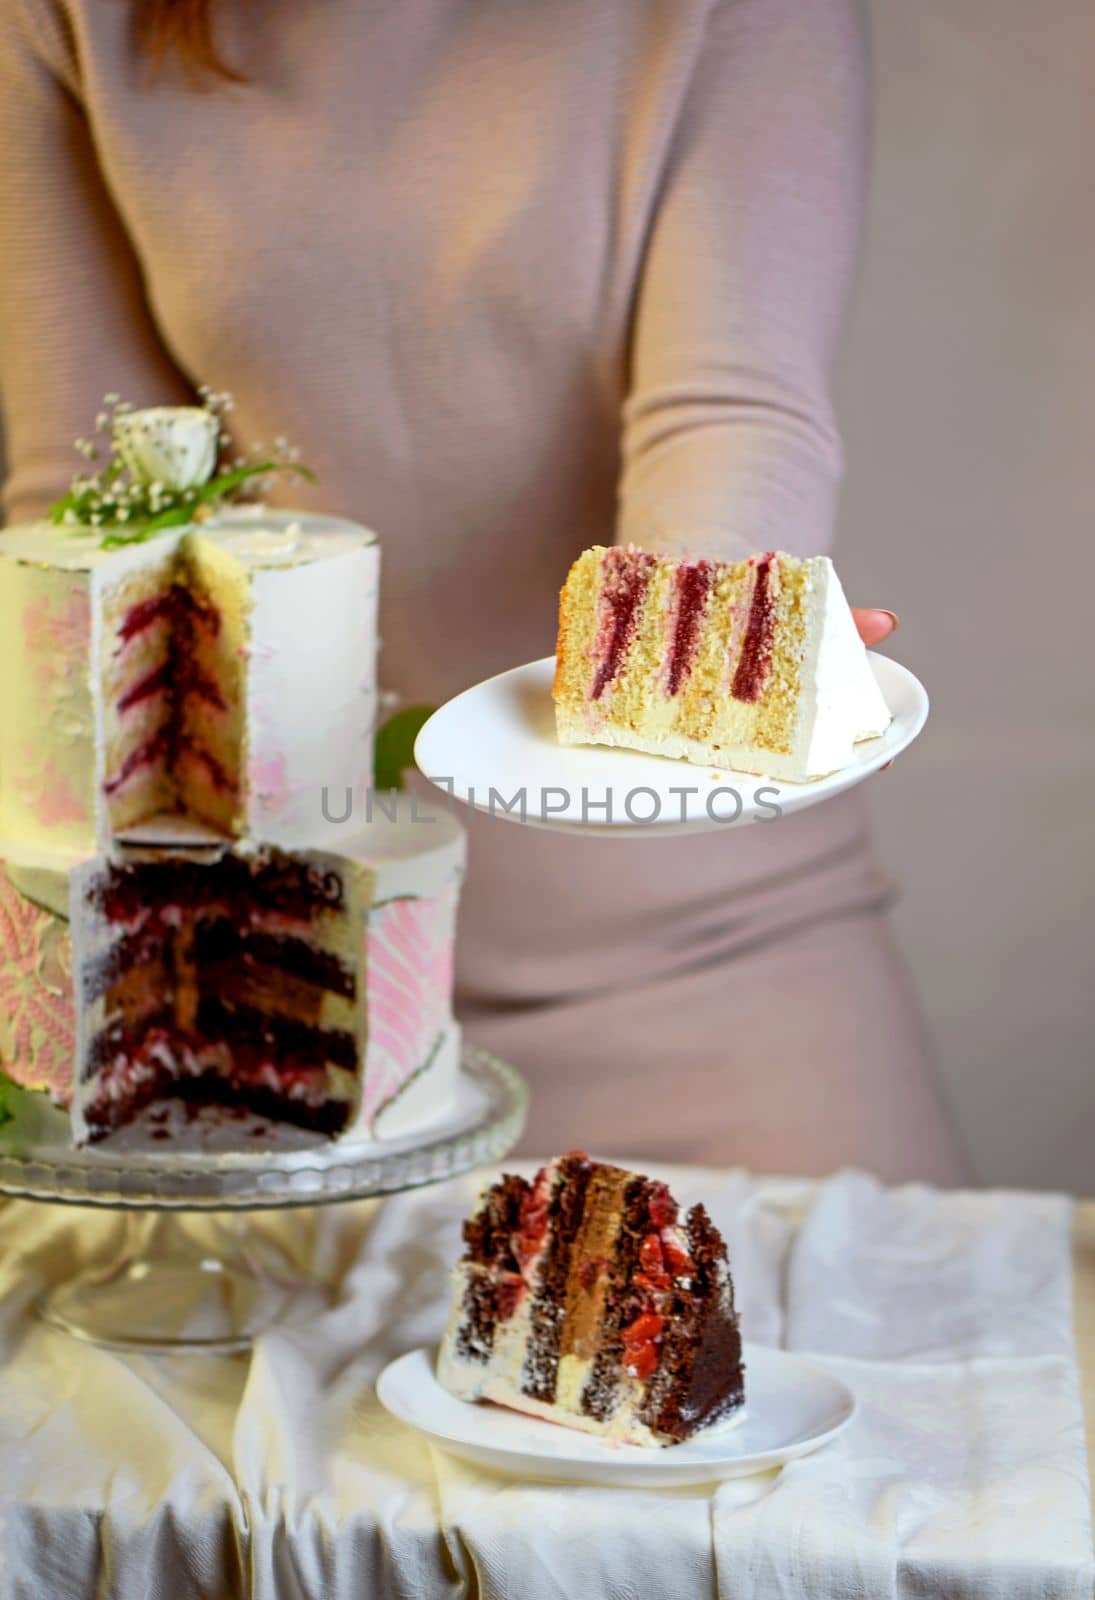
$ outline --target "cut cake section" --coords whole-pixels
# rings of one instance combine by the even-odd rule
[[[547,1164],[532,1182],[506,1175],[489,1189],[464,1230],[466,1253],[454,1272],[454,1310],[439,1354],[438,1379],[461,1399],[492,1401],[610,1439],[645,1445],[677,1444],[703,1429],[730,1423],[744,1402],[741,1342],[725,1245],[702,1205],[682,1217],[666,1185],[574,1152]]]
[[[126,1123],[151,1102],[175,1099],[240,1108],[276,1121],[334,1136],[349,1124],[361,1094],[367,1028],[362,930],[371,891],[370,873],[345,859],[308,851],[295,854],[264,848],[200,853],[123,851],[114,859],[92,861],[73,874],[72,901],[77,1033],[72,1125],[77,1143],[95,1142]]]
[[[248,598],[240,579],[222,571],[219,585],[210,581],[207,541],[192,539],[153,552],[143,564],[124,566],[117,577],[106,567],[99,583],[98,709],[101,732],[101,787],[107,830],[116,836],[156,815],[176,813],[204,823],[229,837],[248,831],[245,759]]]
[[[336,853],[294,855],[249,847],[156,851],[125,847],[78,868],[0,861],[0,1073],[68,1108],[73,1103],[77,1014],[83,1017],[82,1063],[109,1015],[145,1027],[173,1026],[186,1009],[175,971],[193,968],[206,1036],[203,1059],[216,1062],[214,1026],[224,1032],[226,1052],[239,1031],[239,1007],[226,998],[247,988],[276,1011],[299,1017],[320,1010],[320,1025],[357,1027],[356,1004],[365,994],[365,1059],[348,1114],[342,1100],[318,1114],[314,1095],[285,1118],[350,1143],[405,1137],[452,1114],[460,1089],[461,1031],[452,1014],[455,929],[466,856],[465,830],[448,810],[395,794],[375,797],[372,813]],[[342,909],[321,903],[313,913],[288,917],[268,900],[277,880],[284,900],[291,876],[319,865],[351,886]],[[119,1095],[110,1116],[92,1120],[120,1125],[142,1113],[142,1095],[162,1093],[153,1075],[132,1067],[142,1094]],[[228,1098],[222,1073],[188,1077],[169,1097],[216,1104]],[[144,1047],[140,1038],[120,1039],[119,1078]],[[329,1076],[336,1088],[352,1088],[336,1063]],[[240,1125],[249,1150],[262,1132]],[[285,869],[276,881],[271,866],[280,859]],[[300,1054],[299,1032],[290,1043]]]
[[[554,694],[560,743],[621,746],[723,769],[735,769],[795,781],[818,778],[849,763],[855,742],[881,734],[891,720],[831,560],[769,552],[737,562],[677,561],[634,548],[593,547],[575,561],[562,592]]]
[[[0,533],[0,838],[75,859],[122,838],[174,843],[187,822],[230,838],[258,839],[293,848],[341,837],[335,819],[361,806],[371,781],[375,713],[379,548],[373,533],[343,519],[253,508],[234,508],[131,545],[104,550],[99,533],[39,524]]]

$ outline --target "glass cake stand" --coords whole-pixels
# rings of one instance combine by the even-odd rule
[[[528,1107],[528,1090],[516,1070],[482,1051],[464,1046],[458,1095],[441,1121],[412,1135],[349,1148],[247,1118],[234,1120],[229,1133],[235,1150],[223,1150],[225,1124],[179,1109],[167,1133],[173,1149],[128,1148],[122,1134],[93,1149],[73,1150],[54,1132],[29,1141],[0,1130],[0,1194],[41,1202],[121,1210],[125,1215],[122,1235],[110,1256],[47,1290],[37,1305],[42,1319],[79,1339],[116,1348],[151,1351],[244,1350],[259,1332],[329,1296],[324,1283],[289,1266],[287,1257],[245,1224],[248,1212],[376,1198],[436,1183],[501,1160],[522,1134]],[[237,1147],[252,1131],[265,1134],[263,1149],[239,1151]]]

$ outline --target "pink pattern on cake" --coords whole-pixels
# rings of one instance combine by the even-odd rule
[[[83,824],[89,821],[88,807],[74,791],[69,780],[52,759],[39,767],[39,753],[33,746],[23,745],[22,752],[25,773],[35,772],[34,791],[30,795],[39,823],[46,828],[56,828],[71,824]],[[18,785],[24,798],[28,797],[29,783],[25,780]]]
[[[455,884],[437,897],[394,900],[371,910],[367,934],[367,963],[368,1039],[365,1070],[364,1113],[369,1122],[426,1063],[449,1022],[454,960],[453,937],[457,888]]]
[[[51,605],[47,597],[42,596],[28,603],[23,611],[21,620],[27,647],[27,656],[52,682],[58,664],[86,658],[90,640],[90,609],[86,594],[74,584],[67,592],[60,604]]]
[[[46,1090],[60,1103],[66,1103],[71,1095],[75,1040],[71,947],[67,926],[57,917],[20,895],[0,864],[0,1066],[17,1083],[29,1089]]]
[[[248,779],[250,792],[261,801],[267,815],[276,816],[283,810],[289,799],[289,784],[286,758],[282,751],[273,751],[265,754],[256,751],[250,762]]]

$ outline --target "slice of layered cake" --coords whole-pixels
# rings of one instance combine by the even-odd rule
[[[451,1392],[467,1400],[485,1399],[613,1440],[645,1445],[671,1445],[733,1420],[744,1402],[741,1342],[725,1245],[702,1205],[682,1217],[665,1184],[574,1153],[545,1165],[532,1183],[507,1175],[489,1189],[464,1229],[466,1251],[455,1271],[453,1314],[439,1353],[438,1378]]]
[[[855,743],[882,733],[891,720],[831,560],[824,557],[800,559],[773,551],[734,563],[671,560],[634,548],[593,547],[575,561],[562,592],[554,694],[560,742],[620,746],[710,766],[805,782],[839,769],[850,761]]]
[[[207,854],[127,851],[112,859],[96,859],[73,874],[73,942],[79,978],[73,1118],[76,1142],[96,1141],[129,1122],[146,1104],[174,1099],[232,1107],[315,1131],[336,1135],[349,1124],[360,1098],[366,1045],[365,964],[361,934],[371,890],[368,871],[342,858],[308,851],[291,854],[264,847],[249,852],[227,849]]]

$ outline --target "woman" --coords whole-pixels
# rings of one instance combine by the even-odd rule
[[[860,226],[866,115],[861,44],[850,0],[408,0],[395,3],[205,0],[0,0],[0,364],[10,455],[7,519],[37,516],[72,476],[71,445],[111,389],[137,404],[185,401],[199,382],[233,393],[242,444],[289,432],[320,477],[313,504],[367,520],[384,537],[383,681],[409,701],[438,702],[472,681],[551,650],[558,586],[576,551],[609,537],[724,557],[773,546],[804,554],[828,545],[840,458],[826,385]],[[620,1154],[726,1162],[807,1173],[854,1161],[891,1177],[953,1178],[958,1166],[884,914],[890,890],[872,858],[855,796],[778,824],[714,838],[603,844],[474,819],[458,978],[468,1036],[520,1063],[534,1084],[530,1145],[540,1151],[577,1143]],[[871,639],[890,630],[886,612],[862,622]]]

